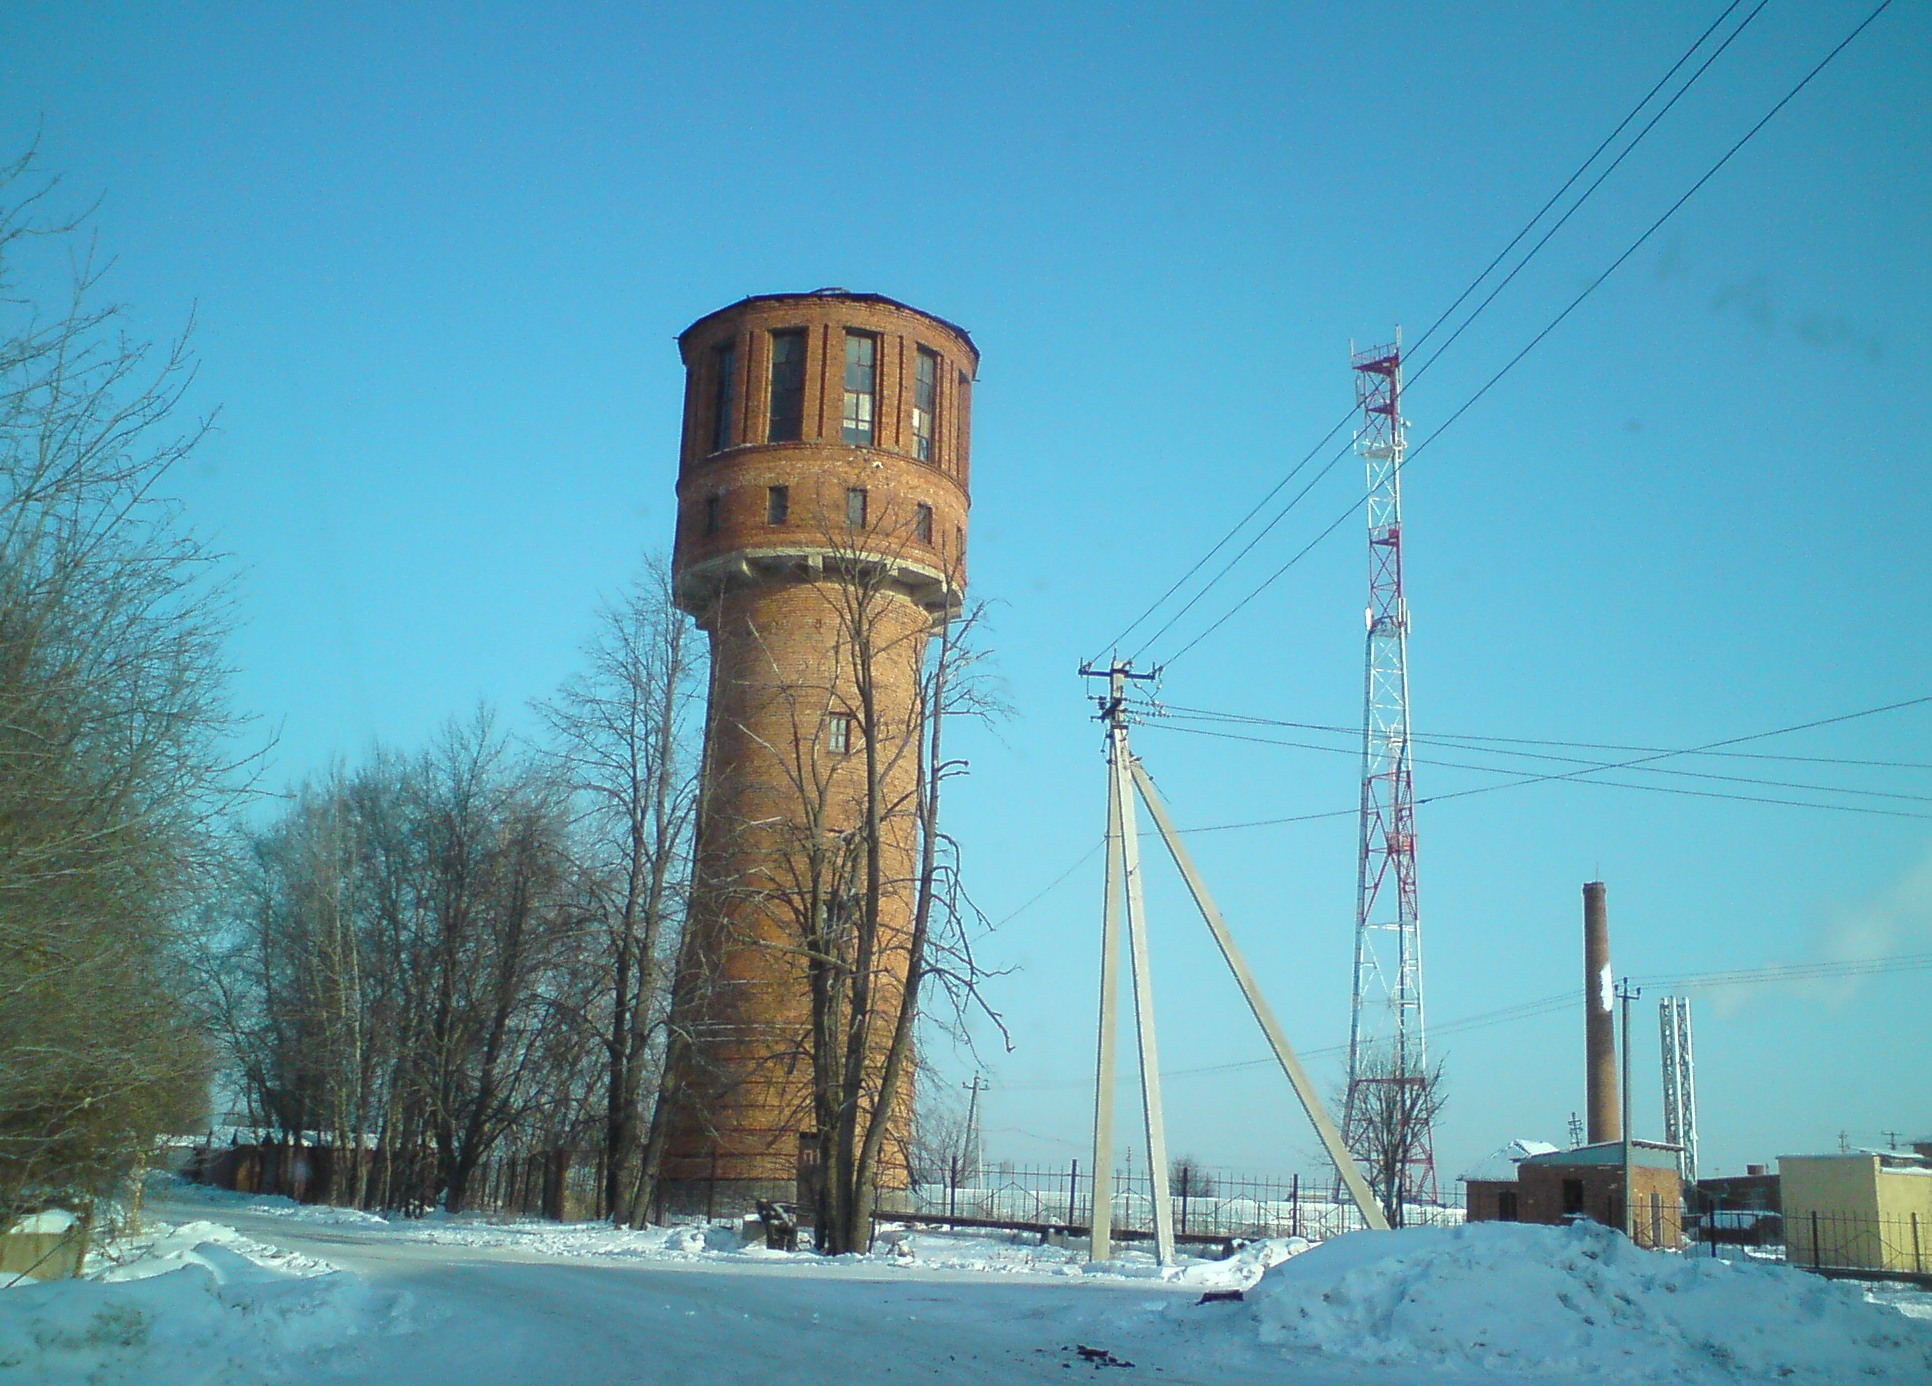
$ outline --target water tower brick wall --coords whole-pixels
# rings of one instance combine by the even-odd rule
[[[863,821],[866,780],[862,739],[843,752],[832,745],[831,719],[858,711],[850,613],[856,601],[867,605],[884,802],[896,806],[884,823],[881,993],[894,1002],[904,981],[914,888],[920,677],[930,627],[961,598],[968,503],[969,399],[977,355],[963,332],[918,311],[870,296],[823,293],[752,299],[700,320],[679,339],[688,370],[675,563],[680,601],[711,637],[712,667],[698,869],[677,1001],[679,1031],[691,1037],[679,1055],[662,1172],[666,1205],[727,1210],[757,1197],[793,1197],[802,1137],[811,1131],[810,993],[800,941],[814,851]],[[772,333],[804,331],[806,347],[800,438],[769,442]],[[872,334],[877,371],[872,447],[842,440],[844,336],[848,330]],[[923,346],[940,364],[927,458],[917,457],[912,421],[916,356]],[[887,1186],[903,1183],[912,1111],[909,1082],[896,1103],[882,1172]],[[716,448],[720,365],[731,364],[727,447]],[[785,487],[785,513],[774,515],[771,487]],[[852,490],[864,491],[862,522],[850,511]]]

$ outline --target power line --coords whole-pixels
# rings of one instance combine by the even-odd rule
[[[1828,65],[1893,2],[1883,0],[1763,116],[1728,148],[1725,153],[1649,226],[1633,242],[1536,335],[1471,396],[1409,453],[1407,461],[1411,462],[1529,354],[1666,223]]]
[[[1659,760],[1699,754],[1757,740],[1805,731],[1932,703],[1932,694],[1876,707],[1711,742],[1701,747],[1660,751],[1620,761],[1588,763],[1578,769],[1523,776],[1501,783],[1436,794],[1418,800],[1418,805],[1441,802],[1502,789],[1573,780],[1606,772],[1644,768]],[[1592,778],[1587,783],[1665,793],[1895,817],[1928,818],[1932,815],[1857,805],[1821,803],[1691,789],[1683,786],[1645,785]],[[1351,753],[1345,748],[1299,743],[1172,725],[1168,729],[1189,734],[1345,754]],[[1511,773],[1501,767],[1434,761],[1433,765],[1491,773]],[[1670,774],[1754,783],[1766,782],[1691,771],[1662,771]],[[1876,794],[1885,792],[1816,787],[1821,792]],[[1895,796],[1923,802],[1926,796]]]
[[[1444,732],[1412,735],[1414,742],[1451,745],[1468,742],[1626,752],[1694,754],[1685,750],[1642,745]],[[1361,728],[1271,718],[1163,703],[1158,705],[1157,714],[1166,719],[1181,717],[1243,725],[1257,725],[1358,737]],[[1721,750],[1695,752],[1700,756],[1870,768],[1901,769],[1919,771],[1932,770],[1932,763]]]
[[[1646,243],[1751,140],[1893,2],[1881,0],[1877,6],[1713,164],[1541,330],[1406,455],[1405,469],[1516,367]],[[1163,663],[1172,665],[1259,596],[1361,507],[1367,498],[1366,492],[1294,555]]]
[[[1336,452],[1329,460],[1287,504],[1210,578],[1206,584],[1150,636],[1146,639],[1131,658],[1137,662],[1148,648],[1161,638],[1203,598],[1299,504],[1352,450],[1352,442]]]
[[[1019,906],[1001,918],[993,927],[1000,927],[1016,918],[1064,883],[1104,845],[1105,839],[1101,838],[1092,845],[1061,874]]]
[[[1205,553],[1164,592],[1127,625],[1103,650],[1111,651],[1115,649],[1223,548],[1277,495],[1281,492],[1339,431],[1353,419],[1355,412],[1351,409],[1340,418],[1292,469],[1278,481]],[[1261,533],[1265,535],[1287,513],[1285,508]],[[1218,575],[1202,589],[1203,593],[1220,579]],[[1319,481],[1329,468],[1325,467],[1315,480]],[[1289,510],[1299,500],[1299,496],[1289,503]],[[1100,663],[1102,658],[1098,656],[1088,663]],[[1254,546],[1252,540],[1247,548]]]
[[[1495,790],[1572,779],[1592,785],[1704,798],[1885,816],[1932,820],[1932,814],[1860,805],[1828,803],[1698,789],[1675,785],[1633,783],[1582,777],[1633,766],[1592,762],[1577,770],[1521,777],[1499,785],[1488,785],[1418,798],[1418,806]],[[1348,755],[1360,754],[1347,748],[1285,741],[1174,725],[1167,730],[1207,737]],[[1437,768],[1461,769],[1494,774],[1514,774],[1508,767],[1431,759],[1414,762]],[[1648,773],[1671,774],[1772,786],[1776,783],[1688,771],[1652,770]],[[1876,794],[1881,792],[1808,785],[1816,791],[1855,794]],[[1932,802],[1932,796],[1899,795],[1916,802]]]
[[[1800,782],[1791,782],[1754,777],[1656,766],[1632,765],[1643,773],[1792,790],[1839,794],[1932,804],[1932,795]],[[1613,768],[1613,764],[1553,752],[1472,746],[1414,735],[1408,739],[1414,744],[1440,744],[1452,749],[1532,760],[1557,761],[1584,767],[1586,773],[1601,769]],[[1283,740],[1194,727],[1171,725],[1165,729],[1197,735],[1334,754],[1359,755],[1359,748]],[[1420,758],[1412,763],[1439,768],[1463,769],[1502,774],[1512,773],[1509,767]],[[1669,792],[1670,786],[1654,785],[1646,787]],[[1683,754],[1664,750],[1659,756]]]
[[[1589,199],[1679,101],[1764,9],[1769,0],[1760,0],[1756,7],[1726,36],[1684,84],[1679,87],[1581,195],[1545,233],[1431,356],[1412,373],[1409,384],[1420,379],[1508,286],[1546,244]],[[1704,33],[1619,126],[1620,131],[1734,9],[1741,0],[1736,0]]]
[[[1644,976],[1631,979],[1639,986],[1683,990],[1702,990],[1932,971],[1932,951],[1835,962],[1826,961],[1701,972]],[[1432,1037],[1471,1031],[1536,1018],[1578,1006],[1582,999],[1579,992],[1570,990],[1477,1013],[1432,1026]],[[1192,1078],[1275,1066],[1272,1057],[1162,1070],[1162,1080]],[[1089,1079],[1044,1079],[1003,1082],[1002,1090],[1085,1086]],[[1299,1051],[1304,1059],[1345,1053],[1347,1045],[1335,1045]]]
[[[1410,350],[1419,350],[1428,340],[1454,313],[1461,305],[1504,260],[1563,196],[1573,186],[1631,122],[1693,55],[1719,26],[1735,11],[1742,0],[1732,0],[1731,4],[1711,23],[1665,73],[1624,116],[1615,127],[1569,176],[1564,182],[1529,219],[1504,247],[1459,295],[1415,341]],[[1647,126],[1624,152],[1626,154],[1647,134],[1650,126]],[[1517,267],[1518,271],[1535,254],[1534,248]],[[1430,363],[1439,358],[1446,345],[1431,355]],[[1572,214],[1588,196],[1587,191],[1584,198],[1580,198],[1577,204],[1570,209]],[[1691,83],[1687,83],[1676,95],[1681,96]],[[1741,32],[1743,26],[1739,25],[1739,30],[1732,34],[1730,38],[1735,38],[1737,32]],[[1473,321],[1475,314],[1473,312],[1469,321]],[[1672,97],[1672,105],[1678,98]],[[1566,220],[1571,213],[1565,213]],[[1467,320],[1462,326],[1468,326]],[[1458,336],[1462,329],[1458,327]],[[1654,119],[1650,125],[1656,124]],[[1623,156],[1619,155],[1619,163]],[[1540,249],[1541,241],[1536,249]],[[1726,39],[1727,47],[1730,40]],[[1697,79],[1693,76],[1692,83]]]
[[[1456,312],[1575,184],[1743,1],[1732,0],[1542,205],[1414,343],[1418,349]],[[1435,363],[1637,146],[1769,1],[1762,1],[1689,78],[1536,244],[1415,374],[1417,378]],[[1103,648],[1113,650],[1170,599],[1261,512],[1356,414],[1353,408],[1342,415],[1286,475],[1276,482],[1221,538]],[[1183,616],[1298,504],[1309,488],[1304,488],[1173,616],[1143,644],[1135,659]],[[1316,476],[1309,487],[1322,479],[1348,451],[1345,447]]]

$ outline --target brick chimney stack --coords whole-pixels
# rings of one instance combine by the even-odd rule
[[[1586,1019],[1586,1140],[1591,1144],[1616,1141],[1622,1138],[1614,1011],[1615,989],[1611,964],[1605,883],[1599,881],[1584,884],[1584,956]]]

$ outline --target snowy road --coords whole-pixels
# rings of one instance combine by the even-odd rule
[[[873,1257],[827,1260],[745,1246],[732,1228],[686,1225],[629,1232],[598,1225],[448,1218],[387,1222],[368,1214],[173,1186],[153,1203],[150,1229],[105,1249],[89,1278],[0,1291],[0,1386],[265,1386],[269,1383],[371,1382],[394,1386],[491,1386],[495,1383],[692,1383],[854,1386],[877,1382],[1018,1383],[1103,1379],[1254,1386],[1488,1386],[1579,1381],[1708,1386],[1932,1383],[1932,1295],[1868,1290],[1789,1269],[1648,1252],[1591,1223],[1563,1229],[1504,1224],[1352,1235],[1321,1245],[1257,1242],[1233,1260],[1159,1274],[1145,1254],[1090,1273],[1075,1253],[1010,1237],[913,1231]],[[1199,1303],[1203,1287],[1247,1285],[1244,1302]]]
[[[407,1291],[420,1332],[350,1341],[313,1363],[320,1379],[413,1383],[672,1383],[1067,1382],[1073,1373],[1127,1375],[1126,1368],[1094,1367],[1077,1352],[1083,1344],[1133,1364],[1133,1376],[1177,1383],[1286,1382],[1317,1386],[1454,1381],[1439,1371],[1377,1371],[1317,1361],[1289,1363],[1245,1334],[1218,1332],[1214,1319],[1240,1311],[1234,1304],[1193,1307],[1201,1289],[1146,1281],[975,1273],[793,1258],[748,1264],[615,1262],[534,1254],[511,1247],[443,1246],[347,1227],[314,1226],[271,1215],[224,1208],[218,1217],[255,1240],[324,1260],[365,1277],[376,1288]],[[209,1215],[206,1205],[160,1205],[155,1215],[180,1222]]]

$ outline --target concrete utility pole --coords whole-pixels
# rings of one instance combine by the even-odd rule
[[[1115,1041],[1121,917],[1125,917],[1134,980],[1143,1110],[1148,1145],[1157,1259],[1164,1265],[1173,1259],[1174,1229],[1157,1051],[1135,803],[1136,793],[1145,804],[1251,1010],[1370,1229],[1387,1230],[1387,1220],[1266,1001],[1171,820],[1155,786],[1128,743],[1127,680],[1152,678],[1118,662],[1104,670],[1082,666],[1083,676],[1108,678],[1108,693],[1099,699],[1100,719],[1107,724],[1109,752],[1108,827],[1102,939],[1100,1030],[1097,1044],[1091,1261],[1111,1259],[1114,1127]]]
[[[1634,1194],[1632,1186],[1633,1162],[1630,1095],[1631,1051],[1630,1005],[1641,993],[1626,977],[1618,986],[1616,996],[1621,1003],[1622,1021],[1622,1076],[1621,1145],[1623,1188],[1623,1231],[1634,1240],[1635,1219]]]
[[[1163,1266],[1173,1260],[1173,1231],[1150,969],[1136,817],[1127,767],[1132,759],[1127,730],[1126,690],[1129,680],[1151,681],[1153,673],[1135,673],[1127,663],[1115,662],[1106,672],[1109,692],[1101,700],[1100,719],[1107,725],[1109,778],[1108,797],[1107,876],[1104,900],[1100,1014],[1094,1136],[1094,1192],[1090,1258],[1095,1261],[1111,1260],[1114,1093],[1116,1074],[1115,1040],[1121,917],[1124,911],[1133,974],[1137,1044],[1158,1259]],[[1091,676],[1103,672],[1083,667],[1082,673]]]
[[[982,1075],[975,1074],[970,1083],[961,1085],[969,1090],[969,1104],[966,1122],[964,1145],[964,1155],[977,1185],[981,1159],[981,1145],[979,1134],[977,1103],[978,1097],[985,1084]]]

